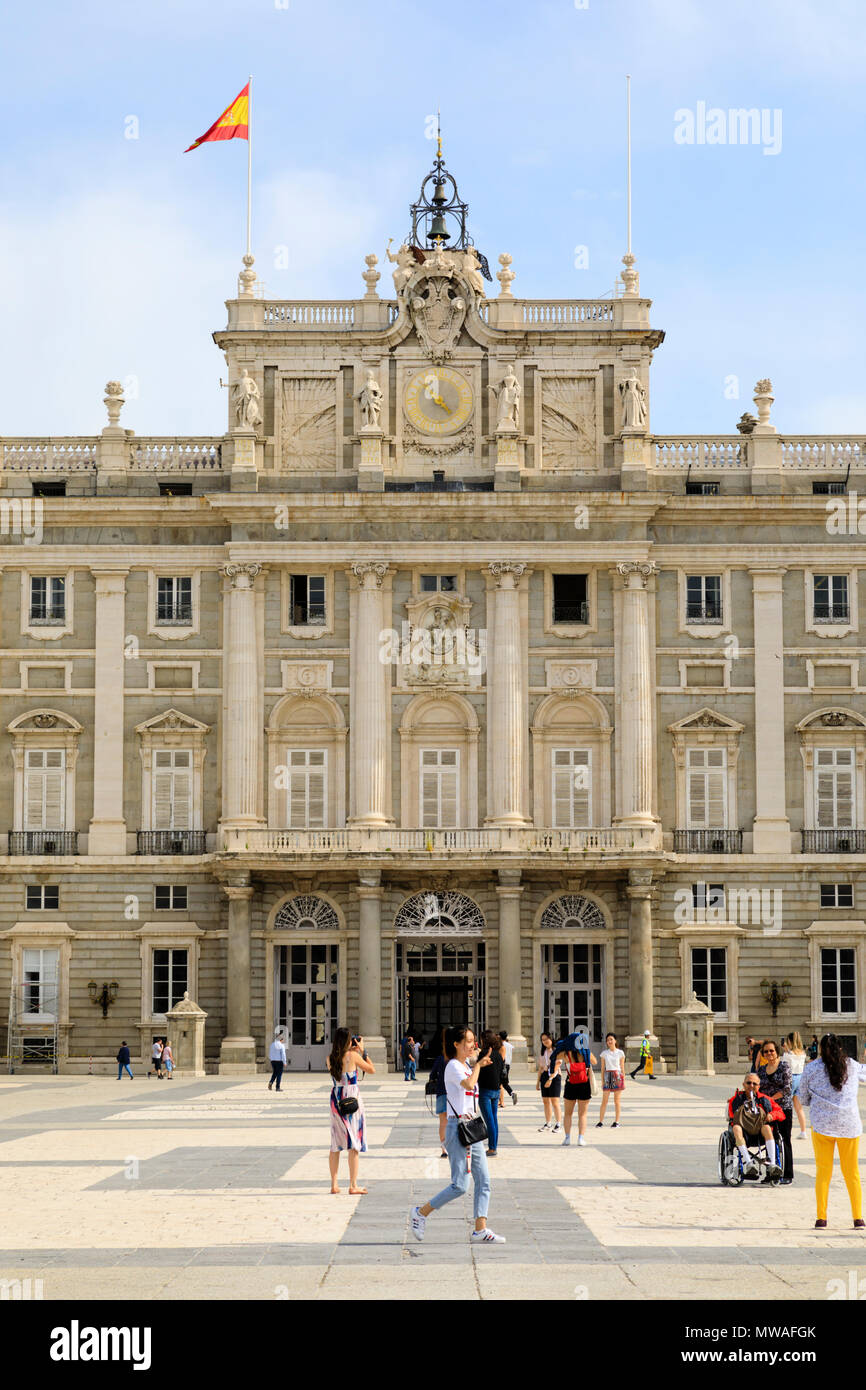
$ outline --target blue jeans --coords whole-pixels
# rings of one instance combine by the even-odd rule
[[[118,1063],[118,1075],[117,1079],[122,1079],[123,1070],[125,1069],[132,1080],[133,1078],[133,1074],[128,1063]]]
[[[458,1119],[449,1115],[444,1143],[450,1161],[451,1179],[449,1184],[429,1200],[429,1205],[436,1210],[458,1197],[462,1197],[469,1189],[470,1167],[466,1164],[468,1156],[474,1188],[473,1193],[473,1214],[475,1218],[487,1218],[491,1187],[485,1151],[483,1142],[474,1144],[467,1149],[460,1144],[457,1131]]]
[[[479,1106],[487,1127],[489,1136],[489,1149],[498,1150],[498,1113],[500,1094],[499,1090],[487,1090],[479,1089]]]
[[[406,1060],[404,1067],[404,1081],[414,1080],[416,1075],[416,1064],[414,1058]]]

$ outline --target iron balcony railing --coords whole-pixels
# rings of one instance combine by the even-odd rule
[[[802,831],[802,853],[866,853],[866,829],[834,828],[832,829],[814,829]]]
[[[849,605],[845,603],[839,603],[829,606],[815,607],[813,619],[815,623],[849,622]]]
[[[720,608],[714,605],[706,606],[687,604],[686,621],[692,623],[722,624],[723,616]]]
[[[553,606],[553,623],[580,623],[585,624],[589,622],[589,604],[587,600],[579,603],[555,602]]]
[[[742,853],[743,830],[727,829],[675,829],[674,834],[674,852],[686,854],[699,853]]]
[[[202,830],[173,830],[141,831],[137,831],[137,854],[142,855],[197,855],[206,853],[206,832]]]
[[[9,855],[23,855],[76,855],[78,851],[78,831],[44,829],[46,830],[33,830],[13,831],[9,832]]]
[[[193,619],[192,603],[179,603],[175,605],[167,606],[160,605],[157,611],[156,621],[157,625],[170,625],[174,624],[183,625],[191,624]]]

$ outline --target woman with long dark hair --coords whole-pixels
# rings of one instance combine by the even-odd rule
[[[489,1141],[486,1156],[496,1156],[498,1149],[499,1128],[498,1121],[498,1112],[503,1103],[504,1048],[500,1036],[489,1029],[485,1029],[481,1034],[480,1058],[490,1057],[491,1065],[479,1073],[479,1107],[487,1125]]]
[[[810,1108],[813,1147],[816,1161],[816,1229],[825,1229],[827,1225],[828,1197],[834,1162],[834,1152],[838,1145],[841,1170],[848,1192],[855,1230],[866,1229],[862,1211],[862,1192],[858,1164],[859,1135],[863,1132],[858,1100],[858,1085],[866,1081],[866,1066],[847,1056],[835,1034],[826,1034],[820,1039],[819,1058],[805,1065],[799,1090],[800,1103]]]
[[[471,1176],[474,1184],[473,1201],[475,1228],[469,1237],[472,1244],[504,1243],[505,1238],[496,1234],[486,1226],[491,1188],[484,1141],[475,1142],[466,1147],[461,1144],[458,1127],[463,1117],[471,1117],[477,1112],[478,1078],[481,1070],[491,1065],[490,1055],[478,1059],[474,1034],[470,1028],[462,1026],[447,1029],[445,1049],[448,1060],[445,1070],[445,1079],[448,1108],[445,1143],[451,1166],[451,1182],[426,1203],[410,1209],[410,1227],[415,1238],[421,1242],[424,1238],[427,1218],[436,1210],[467,1192]]]
[[[554,1041],[549,1033],[541,1033],[536,1090],[541,1092],[544,1110],[544,1122],[539,1128],[539,1132],[551,1131],[555,1133],[560,1133],[562,1117],[560,1101],[562,1086],[559,1064],[555,1065],[552,1077],[549,1071],[554,1045]]]
[[[348,1028],[338,1028],[335,1034],[328,1063],[332,1084],[330,1096],[331,1138],[329,1161],[332,1195],[339,1195],[338,1173],[340,1152],[347,1151],[349,1171],[349,1195],[365,1195],[367,1190],[358,1185],[358,1177],[360,1154],[366,1151],[364,1112],[363,1103],[360,1096],[358,1072],[375,1073],[375,1066],[368,1060],[361,1037],[350,1035]]]
[[[790,1185],[793,1181],[793,1155],[791,1139],[793,1111],[792,1106],[793,1095],[790,1062],[781,1055],[774,1039],[765,1039],[761,1045],[761,1056],[757,1070],[761,1092],[777,1103],[784,1113],[784,1120],[779,1121],[777,1128],[778,1138],[784,1155],[783,1184]]]
[[[447,1029],[443,1027],[437,1039],[438,1050],[430,1069],[427,1086],[434,1088],[435,1100],[435,1112],[438,1118],[439,1126],[439,1136],[441,1148],[440,1157],[445,1158],[449,1157],[445,1148],[445,1136],[447,1121],[447,1099],[444,1076],[448,1059],[445,1053],[445,1040]]]

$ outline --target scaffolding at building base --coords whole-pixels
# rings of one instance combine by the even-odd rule
[[[56,982],[17,982],[13,976],[10,988],[10,998],[7,1029],[7,1068],[9,1075],[24,1067],[32,1065],[49,1066],[53,1074],[58,1073],[59,1037],[59,994]]]

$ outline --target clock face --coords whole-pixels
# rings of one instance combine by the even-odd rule
[[[418,370],[409,380],[404,392],[404,409],[409,420],[420,433],[431,435],[444,435],[452,433],[463,427],[471,417],[474,403],[471,385],[463,375],[452,368],[441,366],[432,366]]]

